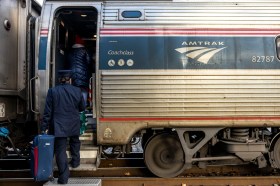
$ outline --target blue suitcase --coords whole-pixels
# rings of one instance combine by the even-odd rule
[[[32,147],[31,152],[31,159],[30,157],[31,163],[31,170],[33,177],[35,181],[45,181],[52,180],[53,178],[53,165],[54,145],[54,136],[45,134],[41,135],[38,135],[34,138]]]

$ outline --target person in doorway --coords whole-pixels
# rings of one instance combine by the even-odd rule
[[[59,174],[58,180],[58,184],[67,184],[70,173],[68,165],[68,161],[66,152],[67,146],[67,138],[70,138],[69,142],[70,148],[71,158],[70,164],[74,169],[80,165],[80,141],[79,139],[81,122],[80,124],[80,116],[79,112],[83,111],[85,109],[84,100],[80,88],[71,85],[70,73],[60,75],[59,80],[60,84],[57,86],[48,90],[43,117],[41,125],[41,129],[42,133],[46,133],[47,129],[49,134],[55,135],[55,140],[54,151]]]
[[[72,74],[73,85],[78,87],[81,89],[84,99],[86,105],[87,105],[88,91],[89,82],[90,74],[90,62],[91,62],[89,54],[85,47],[85,43],[78,34],[75,38],[75,42],[70,51],[68,56],[68,60],[70,64],[70,67]]]

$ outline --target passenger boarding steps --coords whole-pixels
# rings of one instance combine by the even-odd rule
[[[85,133],[80,136],[81,145],[80,154],[80,166],[76,168],[72,168],[69,163],[69,168],[71,172],[71,170],[78,171],[89,171],[96,170],[98,166],[98,162],[97,158],[98,154],[98,148],[96,145],[96,119],[92,118],[92,114],[86,114],[87,120],[87,128],[85,132]],[[67,153],[68,159],[70,162],[71,158],[70,153],[70,149],[68,147]],[[55,160],[54,161],[54,169],[57,170],[57,166]]]

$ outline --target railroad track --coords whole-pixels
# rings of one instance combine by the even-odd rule
[[[176,178],[165,179],[161,178],[157,178],[153,175],[150,172],[144,165],[143,158],[128,158],[113,160],[103,160],[97,171],[71,171],[71,177],[82,178],[91,177],[102,179],[102,186],[146,186],[199,186],[217,186],[215,185],[224,186],[222,185],[232,186],[236,185],[243,186],[257,186],[259,185],[264,186],[268,185],[272,186],[276,186],[280,185],[280,173],[270,168],[259,169],[253,165],[244,165],[210,166],[205,169],[201,169],[197,167],[192,167],[194,168],[185,171]],[[44,184],[44,182],[35,183],[31,177],[30,171],[27,166],[29,161],[22,159],[10,159],[8,160],[1,160],[0,165],[0,186],[9,185],[21,186],[25,185],[32,186],[40,186]],[[53,176],[57,177],[57,172],[55,171]]]
[[[123,185],[130,186],[280,186],[280,180],[279,176],[266,176],[264,177],[210,177],[188,178],[170,178],[166,179],[160,178],[117,178],[105,178],[101,177],[102,181],[102,186],[125,186]],[[7,180],[0,179],[0,186],[8,186],[6,185],[14,186],[42,186],[45,182],[35,182],[31,179],[5,179]],[[81,179],[83,178],[78,178]]]
[[[76,177],[134,177],[154,177],[146,167],[142,158],[136,157],[138,158],[133,157],[129,158],[127,157],[114,160],[107,159],[103,159],[99,167],[96,171],[87,171],[75,170],[71,171],[71,174]],[[260,169],[254,165],[250,164],[246,164],[242,165],[238,165],[208,166],[207,168],[203,169],[194,166],[193,168],[186,170],[178,176],[185,177],[189,177],[212,176],[272,176],[276,176],[280,175],[280,172],[273,169],[269,167]],[[29,160],[21,159],[0,159],[0,178],[25,178],[31,176],[29,166]]]

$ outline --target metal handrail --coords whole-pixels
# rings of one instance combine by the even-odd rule
[[[38,77],[40,76],[36,76],[32,78],[29,80],[29,88],[30,102],[30,107],[31,111],[37,114],[38,113],[39,113],[37,110],[36,112],[34,108],[33,110],[33,100],[32,85],[32,81],[40,78]]]

